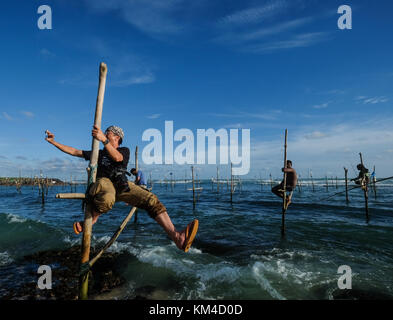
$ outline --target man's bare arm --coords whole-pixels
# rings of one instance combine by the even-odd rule
[[[50,132],[47,129],[47,137],[44,139],[47,141],[51,144],[53,145],[63,152],[71,155],[74,156],[83,158],[83,154],[82,151],[72,147],[64,145],[54,140],[54,134]]]

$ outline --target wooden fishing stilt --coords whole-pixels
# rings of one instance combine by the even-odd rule
[[[328,178],[326,174],[326,190],[328,193]]]
[[[315,187],[312,174],[312,171],[310,171],[310,176],[312,184],[312,191],[315,192]]]
[[[286,208],[287,203],[286,190],[286,186],[287,174],[288,173],[284,172],[283,187],[283,196],[282,215],[281,234],[282,237],[285,237],[285,217],[287,206]],[[286,128],[285,133],[284,152],[284,168],[287,168],[287,141],[288,131]]]
[[[88,203],[85,210],[82,245],[81,265],[81,272],[79,284],[79,299],[84,300],[88,300],[88,281],[89,275],[88,268],[86,272],[86,265],[89,261],[92,230],[92,206]],[[105,63],[101,63],[99,69],[99,83],[96,106],[94,125],[99,128],[101,128],[102,113],[107,72],[107,67]],[[99,148],[99,141],[93,137],[92,146],[92,150],[90,162],[88,169],[88,187],[96,181],[97,168]],[[85,268],[84,272],[82,272],[83,268]]]
[[[369,220],[369,216],[368,199],[368,184],[366,180],[364,179],[365,180],[360,182],[362,184],[364,182],[364,188],[362,188],[364,192],[365,204],[366,221],[368,224]],[[360,157],[361,165],[364,166],[363,164],[363,160],[362,153],[359,153]]]
[[[348,169],[344,167],[345,175],[345,186],[346,202],[348,206],[349,203],[348,187]]]
[[[112,237],[105,245],[96,255],[94,258],[89,261],[89,267],[91,268],[93,265],[101,256],[116,240],[127,224],[130,219],[131,219],[133,214],[136,213],[137,209],[136,207],[133,207],[127,216],[123,221],[117,230],[113,235]]]

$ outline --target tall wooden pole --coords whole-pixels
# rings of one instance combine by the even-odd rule
[[[345,175],[345,187],[346,199],[346,203],[349,204],[348,188],[348,169],[344,167]]]
[[[368,199],[368,185],[365,180],[364,182],[365,182],[364,188],[362,188],[364,192],[365,203],[366,221],[368,224],[369,220],[369,216]],[[363,160],[362,153],[359,153],[360,157],[360,159],[362,167],[364,167],[363,162]],[[362,183],[363,183],[363,181],[359,182]]]
[[[313,192],[315,192],[315,188],[312,174],[312,171],[310,171],[310,175],[312,184],[312,188]]]
[[[285,237],[285,221],[286,205],[287,201],[286,196],[286,186],[287,174],[288,173],[284,172],[283,187],[283,199],[282,216],[281,235],[283,237]],[[285,133],[284,152],[284,168],[287,168],[287,139],[288,131],[286,128]]]
[[[82,245],[81,268],[89,262],[92,228],[92,207],[90,203],[86,207],[85,212]],[[102,113],[107,72],[107,67],[105,63],[101,63],[99,70],[99,82],[94,123],[95,127],[101,128]],[[97,167],[99,148],[99,141],[93,137],[92,144],[92,151],[88,171],[88,187],[96,181]],[[88,297],[88,271],[83,273],[80,277],[79,299],[86,300]]]

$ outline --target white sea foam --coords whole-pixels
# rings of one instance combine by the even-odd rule
[[[257,262],[252,266],[252,274],[259,285],[265,290],[274,298],[282,300],[286,300],[286,298],[279,293],[270,283],[268,279],[266,277],[264,273],[265,273],[266,269],[263,263]]]
[[[8,223],[22,223],[27,221],[27,219],[21,217],[13,214],[6,214],[7,220],[8,218]]]
[[[12,259],[7,251],[3,252],[0,252],[0,266],[4,266],[9,264],[13,262],[13,259]]]

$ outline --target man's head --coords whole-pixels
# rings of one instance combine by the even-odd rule
[[[134,168],[132,168],[130,172],[132,172],[130,173],[136,176],[137,172],[138,171]]]
[[[287,160],[287,166],[288,168],[292,168],[292,161],[291,160]]]
[[[111,126],[106,129],[105,134],[110,142],[117,142],[118,145],[121,145],[124,137],[124,133],[122,129],[120,127],[116,126]]]

